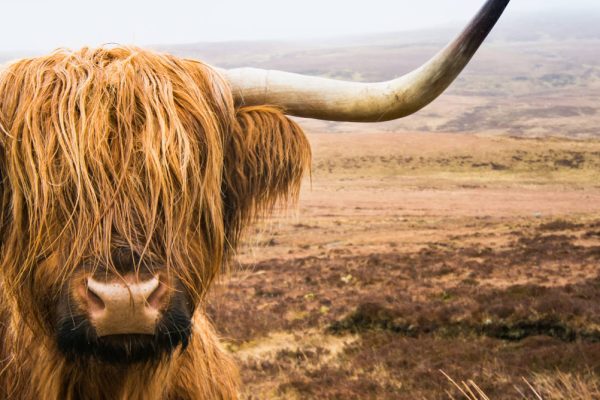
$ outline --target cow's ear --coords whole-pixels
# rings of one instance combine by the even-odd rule
[[[288,118],[277,108],[262,106],[237,109],[236,120],[230,135],[226,138],[224,152],[223,198],[224,202],[224,220],[227,237],[230,246],[235,246],[244,227],[257,217],[272,210],[275,204],[297,199],[303,174],[310,168],[311,153],[309,143],[302,130],[296,123]]]

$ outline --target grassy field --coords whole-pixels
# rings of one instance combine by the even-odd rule
[[[538,398],[530,385],[545,399],[572,398],[591,399],[600,397],[600,295],[600,141],[576,141],[568,139],[524,139],[470,135],[365,133],[348,135],[310,134],[314,155],[312,178],[306,182],[297,208],[254,229],[238,258],[239,265],[211,295],[209,312],[241,366],[247,399],[418,399],[465,398],[441,371],[457,381],[474,382],[469,388],[478,397],[475,386],[493,399]]]

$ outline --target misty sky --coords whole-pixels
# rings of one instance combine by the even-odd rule
[[[147,45],[209,41],[272,39],[299,39],[415,29],[468,21],[485,0],[225,0],[98,0],[94,1],[76,0],[0,0],[0,51],[45,51],[60,47],[78,48],[84,45],[95,46],[108,43]],[[558,8],[567,10],[590,9],[600,10],[600,0],[512,0],[506,13],[515,15],[527,12],[542,12]]]

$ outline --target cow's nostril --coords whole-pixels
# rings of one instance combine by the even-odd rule
[[[154,291],[148,296],[146,300],[149,306],[154,308],[159,309],[162,304],[166,294],[167,294],[167,286],[163,282],[159,281],[158,285]]]
[[[104,310],[105,306],[104,302],[99,295],[94,292],[87,284],[86,287],[86,295],[85,297],[87,301],[88,308],[90,312],[99,312]]]

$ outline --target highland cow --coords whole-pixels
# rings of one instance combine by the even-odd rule
[[[300,127],[286,115],[338,120],[372,121],[397,118],[414,112],[437,97],[462,70],[499,17],[509,0],[490,0],[460,37],[419,70],[390,82],[371,84],[334,81],[279,72],[244,69],[223,71],[199,62],[127,47],[55,51],[51,55],[13,62],[0,73],[0,314],[0,392],[2,398],[62,400],[89,399],[229,399],[238,398],[238,376],[233,360],[222,347],[204,312],[206,294],[212,283],[227,266],[245,228],[256,218],[270,211],[276,203],[295,199],[310,162],[310,146]]]

